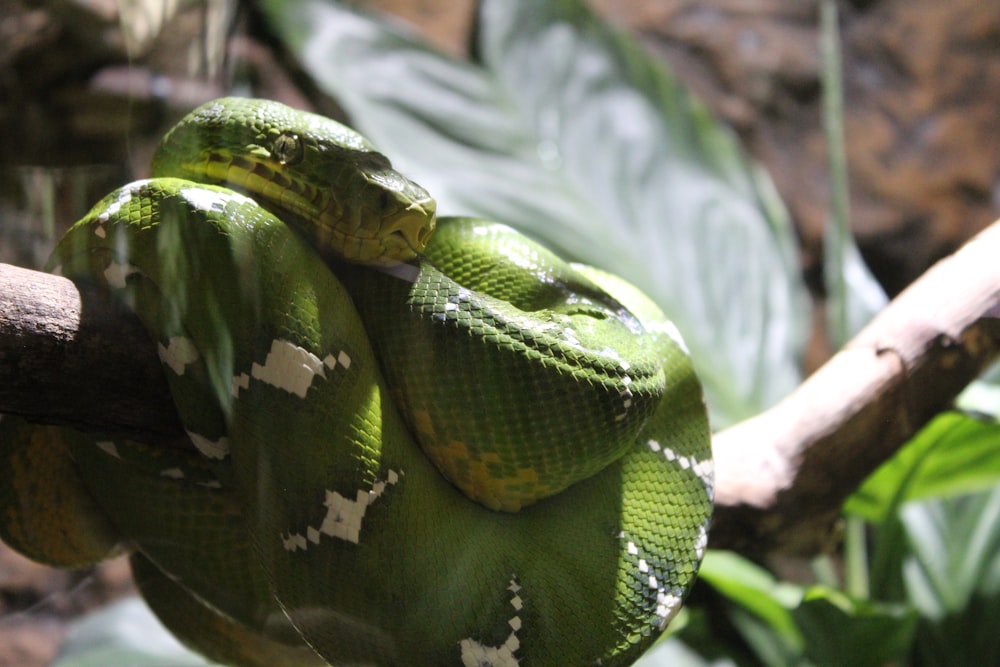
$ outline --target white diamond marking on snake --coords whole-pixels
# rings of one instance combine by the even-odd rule
[[[282,340],[274,340],[263,364],[252,363],[250,374],[241,373],[233,377],[230,388],[230,393],[233,398],[238,398],[241,391],[249,389],[251,377],[304,398],[316,376],[326,377],[324,367],[333,371],[339,366],[345,369],[351,368],[352,359],[346,351],[340,350],[336,355],[328,354],[321,360],[314,354],[290,342]]]
[[[507,588],[512,594],[510,604],[517,613],[507,621],[512,630],[505,641],[499,646],[486,646],[471,638],[463,639],[459,642],[463,667],[517,667],[520,663],[520,659],[513,654],[520,648],[520,641],[516,634],[522,628],[522,622],[518,613],[523,609],[523,601],[519,594],[521,587],[515,574],[511,579]]]
[[[109,221],[111,217],[117,214],[123,206],[129,203],[134,195],[145,185],[150,181],[142,180],[132,184],[132,187],[125,187],[119,190],[117,200],[109,205],[97,218],[98,222],[103,225]],[[104,238],[103,234],[94,231],[100,238]]]
[[[623,421],[627,416],[628,412],[632,405],[632,401],[633,395],[629,387],[632,381],[631,377],[627,375],[622,377],[621,382],[626,387],[619,392],[619,396],[622,400],[622,412],[615,415],[615,421]]]
[[[124,289],[126,286],[126,280],[128,276],[135,274],[141,273],[137,266],[126,263],[111,262],[104,270],[104,277],[109,287],[116,289]]]
[[[676,590],[668,592],[656,577],[649,573],[650,567],[648,561],[640,556],[640,548],[630,539],[626,544],[626,550],[629,555],[637,557],[637,569],[643,574],[647,575],[647,587],[656,591],[656,600],[657,604],[655,612],[657,619],[656,624],[658,629],[663,630],[679,609],[682,602],[682,591]],[[699,540],[704,536],[704,541],[707,545],[707,526],[703,526],[699,532]],[[618,532],[619,539],[625,539],[625,532]]]
[[[102,231],[102,226],[109,221],[111,217],[117,215],[121,208],[130,202],[134,195],[149,181],[138,181],[130,187],[123,188],[119,191],[117,200],[109,205],[97,218],[98,226],[94,233],[100,238],[104,238]],[[110,287],[116,289],[123,289],[126,285],[126,278],[130,275],[141,272],[136,266],[123,262],[111,261],[103,272],[105,280]]]
[[[201,454],[210,459],[224,459],[230,453],[230,447],[228,439],[224,435],[217,440],[212,440],[205,436],[189,431],[186,432],[195,447]]]
[[[213,209],[219,211],[223,211],[226,204],[231,202],[235,204],[253,205],[254,201],[247,197],[235,192],[219,192],[207,190],[199,187],[184,188],[179,191],[181,195],[194,209]]]
[[[323,360],[324,365],[331,370],[335,369],[338,364],[346,369],[350,367],[351,363],[351,357],[342,349],[335,358],[332,354],[328,354]]]
[[[248,389],[249,387],[250,376],[246,373],[241,373],[233,378],[230,392],[233,398],[238,398],[240,391]]]
[[[327,490],[324,504],[327,509],[326,515],[318,527],[307,526],[304,533],[290,533],[280,536],[284,547],[288,551],[306,550],[311,544],[319,544],[322,534],[357,544],[360,543],[360,534],[363,520],[367,510],[386,490],[389,486],[397,484],[401,474],[390,469],[385,480],[376,481],[370,490],[357,490],[355,499],[348,498],[335,491]]]
[[[94,444],[100,449],[109,455],[115,458],[121,459],[122,458],[118,451],[117,447],[115,443],[111,441],[98,441]]]
[[[698,533],[694,546],[697,557],[700,560],[703,556],[707,548],[708,540],[708,528],[710,524],[710,519],[706,519],[704,523],[699,526]]]
[[[658,442],[652,439],[647,441],[647,445],[651,451],[661,453],[667,461],[674,462],[684,470],[691,470],[704,484],[711,495],[714,488],[714,463],[712,458],[700,460],[693,456],[680,455],[671,449],[663,446]]]
[[[288,341],[282,340],[274,340],[263,364],[253,363],[250,374],[253,378],[298,396],[304,398],[314,379],[317,375],[324,377],[324,363],[314,354]]]
[[[657,603],[656,614],[659,619],[658,628],[661,630],[665,629],[669,622],[680,606],[682,601],[681,596],[670,593],[661,588],[657,593]]]
[[[184,374],[186,366],[198,360],[200,356],[193,342],[187,337],[171,337],[166,347],[161,343],[157,344],[158,355],[162,363],[171,369],[176,375],[180,376]]]

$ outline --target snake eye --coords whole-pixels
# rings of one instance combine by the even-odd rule
[[[292,165],[300,161],[303,156],[303,148],[302,143],[296,134],[288,132],[284,132],[277,136],[273,142],[271,152],[273,157],[282,165]]]

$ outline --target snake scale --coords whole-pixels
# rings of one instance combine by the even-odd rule
[[[709,429],[701,389],[677,331],[651,301],[625,280],[595,268],[569,263],[504,224],[467,218],[436,218],[434,200],[354,131],[331,120],[268,101],[228,98],[202,105],[167,134],[153,160],[153,178],[132,183],[106,197],[67,233],[54,252],[49,268],[76,281],[100,284],[139,315],[158,351],[188,441],[170,447],[28,423],[9,416],[0,421],[0,535],[30,558],[62,567],[83,567],[127,551],[139,589],[165,625],[186,643],[218,662],[239,665],[382,665],[524,667],[630,664],[655,640],[680,607],[706,547],[713,487]]]

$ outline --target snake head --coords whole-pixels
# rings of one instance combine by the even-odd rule
[[[184,178],[204,183],[221,184],[248,195],[308,238],[323,255],[365,264],[388,265],[411,260],[422,252],[434,229],[436,203],[426,190],[394,169],[389,160],[357,132],[333,120],[263,99],[222,98],[196,108],[166,135],[153,158],[153,175]]]

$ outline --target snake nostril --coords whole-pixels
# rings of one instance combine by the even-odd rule
[[[433,217],[429,221],[424,211],[413,211],[401,216],[394,221],[387,235],[397,239],[417,253],[421,253],[427,244],[434,227]]]

